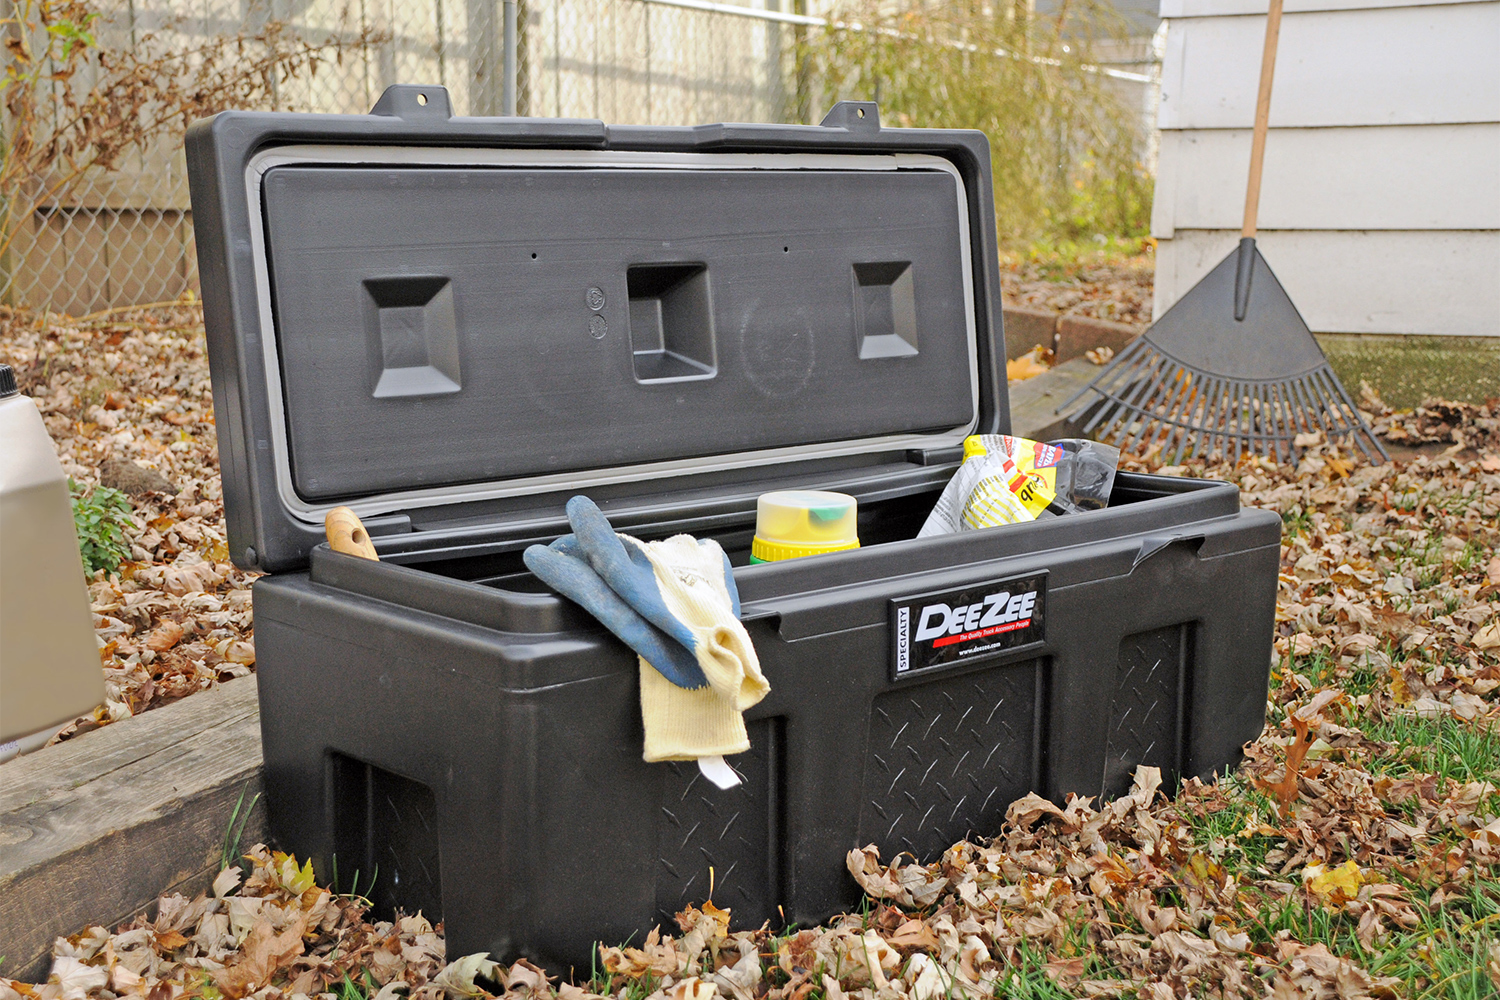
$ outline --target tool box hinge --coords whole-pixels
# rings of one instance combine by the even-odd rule
[[[834,105],[820,123],[820,126],[842,128],[849,132],[862,134],[879,132],[880,128],[878,105],[874,102],[840,101]]]
[[[371,110],[372,115],[394,117],[413,122],[444,122],[453,117],[451,101],[446,87],[434,85],[395,84],[386,88]]]

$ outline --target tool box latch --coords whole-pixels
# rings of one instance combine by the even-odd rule
[[[446,121],[453,116],[450,98],[446,88],[438,85],[423,85],[395,84],[386,88],[371,110],[370,114],[391,117],[397,117],[407,121],[422,121],[439,122]]]
[[[1196,552],[1206,540],[1206,534],[1201,532],[1175,534],[1168,536],[1149,536],[1141,540],[1140,547],[1131,566],[1132,571],[1148,559],[1172,545],[1180,543]]]
[[[874,102],[840,101],[834,105],[821,122],[820,126],[842,128],[852,133],[874,133],[880,130],[878,105]]]

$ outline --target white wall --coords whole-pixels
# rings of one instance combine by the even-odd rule
[[[1259,217],[1261,250],[1315,332],[1500,336],[1500,2],[1425,3],[1420,0],[1286,0],[1275,78]],[[1159,118],[1161,136],[1152,230],[1158,242],[1155,314],[1160,315],[1233,248],[1239,237],[1267,0],[1161,0],[1161,15],[1169,19]]]

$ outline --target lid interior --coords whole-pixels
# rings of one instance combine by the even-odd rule
[[[954,167],[933,155],[675,154],[488,150],[283,147],[257,157],[246,179],[265,226],[257,236],[263,312],[276,334],[265,342],[282,503],[307,521],[346,501],[362,514],[816,457],[947,445],[960,441],[977,420],[974,312],[965,191]]]

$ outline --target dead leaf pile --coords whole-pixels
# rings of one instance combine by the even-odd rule
[[[1149,243],[1139,256],[1125,258],[1113,253],[1082,254],[1072,261],[1041,254],[1013,255],[1001,261],[1002,292],[1006,304],[1067,315],[1089,317],[1145,327],[1151,322],[1154,278],[1154,255]]]
[[[62,730],[61,739],[172,701],[253,669],[254,655],[249,587],[253,578],[230,565],[225,539],[211,392],[200,311],[184,309],[144,310],[94,324],[0,311],[0,361],[14,367],[21,390],[36,400],[65,470],[79,484],[115,486],[130,494],[135,527],[127,531],[131,556],[111,578],[99,574],[89,583],[108,696],[104,706]]]
[[[1450,445],[1455,453],[1468,448],[1500,453],[1500,399],[1493,399],[1484,404],[1472,404],[1431,398],[1413,411],[1382,412],[1376,400],[1374,430],[1386,440],[1398,444],[1421,444],[1436,443]],[[1489,472],[1500,471],[1500,462],[1496,462]],[[1370,393],[1366,390],[1366,402],[1370,402]]]
[[[399,991],[413,1000],[442,1000],[466,995],[454,989],[458,963],[445,968],[442,936],[420,915],[401,917],[394,922],[367,922],[365,901],[316,886],[310,863],[301,867],[289,856],[257,846],[244,857],[245,865],[226,868],[215,881],[212,892],[191,901],[178,894],[162,897],[152,918],[139,918],[112,932],[97,925],[56,943],[50,981],[37,987],[0,977],[0,1000],[76,1000],[121,997],[173,1000],[185,997],[268,1000],[323,995],[347,975],[385,1000],[395,1000]]]

